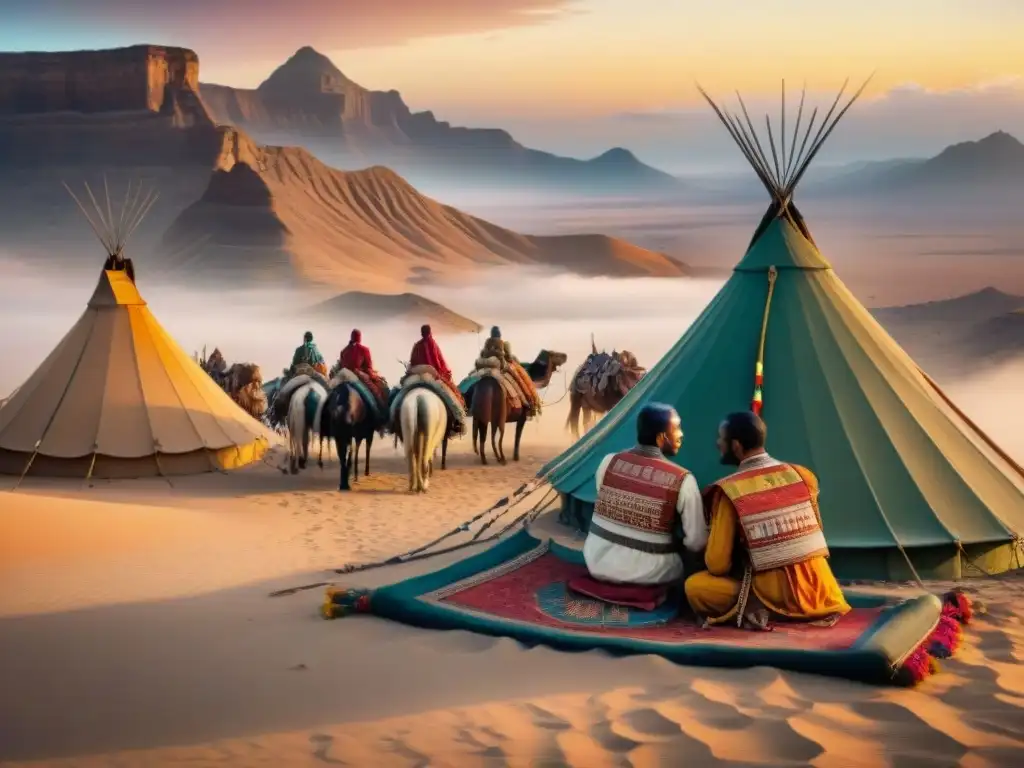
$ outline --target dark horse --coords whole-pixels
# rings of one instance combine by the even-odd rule
[[[329,423],[329,434],[335,441],[340,464],[339,490],[344,491],[350,490],[350,474],[353,481],[358,482],[358,457],[360,445],[366,441],[364,477],[370,475],[370,456],[374,436],[377,426],[374,422],[372,411],[368,408],[358,389],[348,382],[342,382],[329,393],[327,404],[324,409],[323,420]]]
[[[487,376],[482,378],[471,387],[466,397],[473,420],[473,451],[480,456],[482,465],[487,464],[485,447],[488,425],[491,431],[491,444],[496,460],[502,464],[506,463],[503,447],[505,425],[514,422],[516,426],[513,459],[519,461],[521,436],[527,419],[527,411],[524,407],[516,408],[510,407],[501,384],[493,377]],[[554,373],[568,360],[564,353],[542,350],[534,362],[524,366],[530,378],[538,388],[547,387]]]

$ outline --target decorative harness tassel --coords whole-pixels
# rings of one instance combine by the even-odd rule
[[[769,282],[761,329],[757,360],[755,365],[754,392],[751,404],[751,411],[760,416],[762,411],[763,401],[764,353],[771,304],[776,280],[778,273],[775,266],[771,266],[768,271],[768,278]]]

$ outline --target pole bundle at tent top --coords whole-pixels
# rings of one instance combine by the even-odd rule
[[[88,183],[84,184],[87,195],[92,204],[91,212],[66,183],[62,183],[111,257],[122,257],[124,247],[128,239],[141,223],[159,195],[152,189],[144,191],[142,185],[129,183],[119,213],[115,216],[105,175],[104,177],[104,206],[98,201]]]
[[[818,107],[813,108],[800,140],[806,97],[806,84],[802,89],[795,125],[787,136],[786,86],[783,79],[780,118],[774,130],[770,115],[765,114],[766,137],[759,135],[741,95],[736,92],[742,117],[717,104],[698,83],[698,90],[714,111],[783,213],[788,208],[795,188],[835,127],[871,81],[873,75],[868,77],[856,92],[839,108],[839,104],[850,82],[847,78],[823,119],[818,123]]]

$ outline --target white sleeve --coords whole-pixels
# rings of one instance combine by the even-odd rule
[[[598,467],[595,474],[595,480],[597,488],[600,489],[605,474],[615,454],[608,454],[601,462]]]
[[[683,533],[683,547],[692,552],[700,552],[707,546],[709,531],[704,517],[703,502],[698,484],[694,475],[691,473],[686,476],[680,490],[677,502],[677,510],[681,517]]]

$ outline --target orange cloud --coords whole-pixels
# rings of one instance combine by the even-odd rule
[[[164,3],[127,0],[4,0],[4,15],[16,25],[23,25],[27,38],[44,39],[39,28],[55,18],[78,23],[82,30],[83,48],[89,35],[104,29],[106,40],[114,30],[120,38],[134,33],[142,41],[180,44],[195,48],[220,47],[247,56],[278,55],[304,45],[336,50],[399,44],[417,38],[488,31],[539,24],[571,10],[574,0],[174,0]]]

